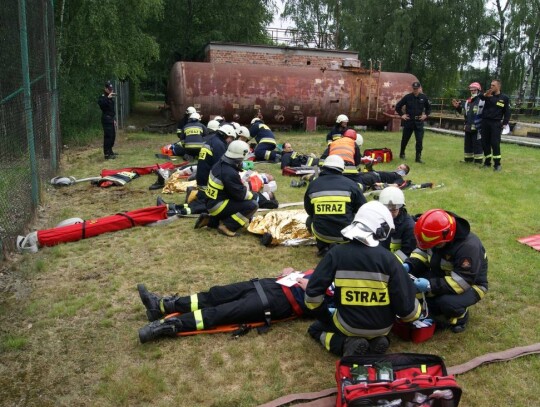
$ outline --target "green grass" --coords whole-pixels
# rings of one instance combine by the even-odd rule
[[[299,320],[274,326],[266,336],[253,333],[232,341],[227,334],[207,335],[139,344],[136,331],[147,322],[135,285],[143,281],[150,290],[161,294],[190,294],[218,284],[275,275],[286,265],[305,270],[318,264],[315,247],[263,248],[256,236],[245,234],[232,240],[208,230],[193,230],[194,219],[182,219],[163,227],[135,228],[41,250],[36,254],[13,257],[6,266],[11,284],[4,284],[0,304],[0,398],[4,406],[25,405],[130,406],[255,406],[291,393],[317,391],[334,386],[335,357],[325,351],[305,333],[310,321]],[[503,144],[503,173],[497,173],[458,163],[462,156],[462,138],[426,133],[423,165],[411,164],[410,178],[416,183],[432,181],[446,185],[440,189],[405,191],[408,209],[413,215],[434,207],[449,209],[468,219],[486,247],[489,258],[490,291],[483,301],[472,308],[470,328],[461,335],[443,332],[423,344],[407,343],[392,335],[391,352],[435,353],[444,357],[448,366],[459,364],[486,353],[540,342],[539,313],[539,288],[540,254],[515,239],[540,232],[539,200],[540,150]],[[156,176],[143,176],[121,188],[99,189],[83,183],[60,189],[45,188],[43,209],[32,228],[46,229],[69,217],[95,218],[155,204],[157,192],[148,190]],[[462,406],[538,405],[539,357],[530,356],[503,363],[484,366],[457,377],[464,390]],[[62,157],[59,175],[81,177],[97,176],[102,168],[151,165],[160,146],[175,140],[176,136],[139,133],[120,133],[115,149],[121,154],[116,161],[103,161],[99,140],[89,147],[67,149]],[[277,133],[278,142],[290,141],[299,152],[323,152],[325,134]],[[302,201],[305,188],[290,188],[291,178],[283,177],[276,165],[257,165],[275,175],[278,183],[277,198],[282,202]],[[399,133],[364,132],[364,148],[387,147],[399,153]],[[164,195],[165,201],[184,202],[184,195]],[[393,170],[400,161],[375,166],[382,170]],[[412,157],[414,146],[412,140],[406,154]]]

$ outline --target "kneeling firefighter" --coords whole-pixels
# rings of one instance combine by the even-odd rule
[[[372,353],[385,353],[389,345],[387,337],[394,323],[396,314],[406,322],[412,322],[421,316],[421,307],[415,296],[416,290],[411,280],[404,271],[398,259],[379,243],[387,238],[394,227],[393,219],[388,209],[381,202],[371,201],[360,207],[351,224],[340,232],[351,243],[333,246],[317,266],[305,289],[305,304],[312,311],[321,310],[317,321],[309,327],[308,333],[332,353],[345,356]],[[324,292],[335,283],[334,301],[336,310],[330,317],[323,309]]]
[[[195,225],[196,229],[206,226],[217,228],[220,233],[230,237],[236,236],[236,231],[247,225],[259,207],[254,195],[242,181],[240,175],[243,161],[249,151],[249,145],[243,141],[235,140],[230,143],[223,157],[213,166],[209,176],[206,190],[208,214],[201,214]]]

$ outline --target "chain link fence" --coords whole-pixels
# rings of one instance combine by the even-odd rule
[[[31,221],[39,203],[41,184],[51,177],[57,169],[61,142],[58,106],[58,94],[56,76],[56,59],[54,21],[54,0],[3,0],[0,16],[0,70],[2,77],[0,84],[0,260],[4,258],[8,252],[14,250],[16,235],[24,233],[25,226]]]

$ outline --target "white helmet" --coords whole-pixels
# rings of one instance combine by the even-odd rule
[[[225,119],[221,116],[218,115],[214,117],[213,120],[215,120],[219,122],[223,121]]]
[[[244,126],[240,126],[236,131],[238,137],[244,137],[249,140],[251,137],[249,130]]]
[[[343,236],[351,240],[355,239],[371,247],[377,246],[379,242],[386,239],[395,227],[393,219],[390,212],[387,207],[378,201],[371,201],[362,205],[356,214],[351,225],[344,228],[341,232]]]
[[[262,120],[258,117],[254,117],[256,118],[253,118],[250,124],[253,124],[258,121],[260,121]]]
[[[363,142],[363,138],[361,134],[359,133],[357,133],[356,143],[360,149],[361,146],[362,148]]]
[[[380,194],[378,200],[390,210],[398,209],[405,205],[405,199],[404,194],[400,188],[394,186],[390,186],[383,189]]]
[[[193,113],[188,117],[191,119],[200,120],[201,117],[199,113],[195,112]]]
[[[347,116],[343,114],[341,114],[337,116],[336,123],[348,122],[349,120]]]
[[[345,165],[344,161],[342,157],[338,155],[330,155],[324,160],[323,167],[331,168],[339,171],[342,172],[344,171]]]
[[[225,151],[225,156],[232,159],[244,159],[249,151],[249,145],[243,141],[239,140],[233,140],[229,145],[226,152]]]
[[[190,115],[194,113],[196,113],[196,109],[194,107],[190,106],[186,109],[186,114],[190,114]]]
[[[239,127],[240,129],[240,124],[236,122],[230,122],[231,126],[232,125],[236,132],[237,130],[238,132]]]
[[[220,125],[218,121],[214,119],[215,120],[210,120],[207,125],[207,128],[216,131],[219,127]]]
[[[217,131],[222,133],[226,135],[225,136],[229,137],[233,137],[235,140],[237,136],[237,134],[235,130],[232,125],[226,124],[220,127],[219,127]]]

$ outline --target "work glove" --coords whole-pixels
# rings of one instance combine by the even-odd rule
[[[403,263],[403,265],[402,265],[404,270],[408,273],[410,272],[410,265],[407,263]]]
[[[243,170],[247,171],[248,170],[253,170],[254,168],[254,163],[251,161],[244,161],[243,160],[242,165]]]
[[[417,291],[422,293],[430,291],[430,289],[431,289],[429,280],[428,280],[424,278],[416,278],[418,279],[414,280],[414,284],[417,290]]]

